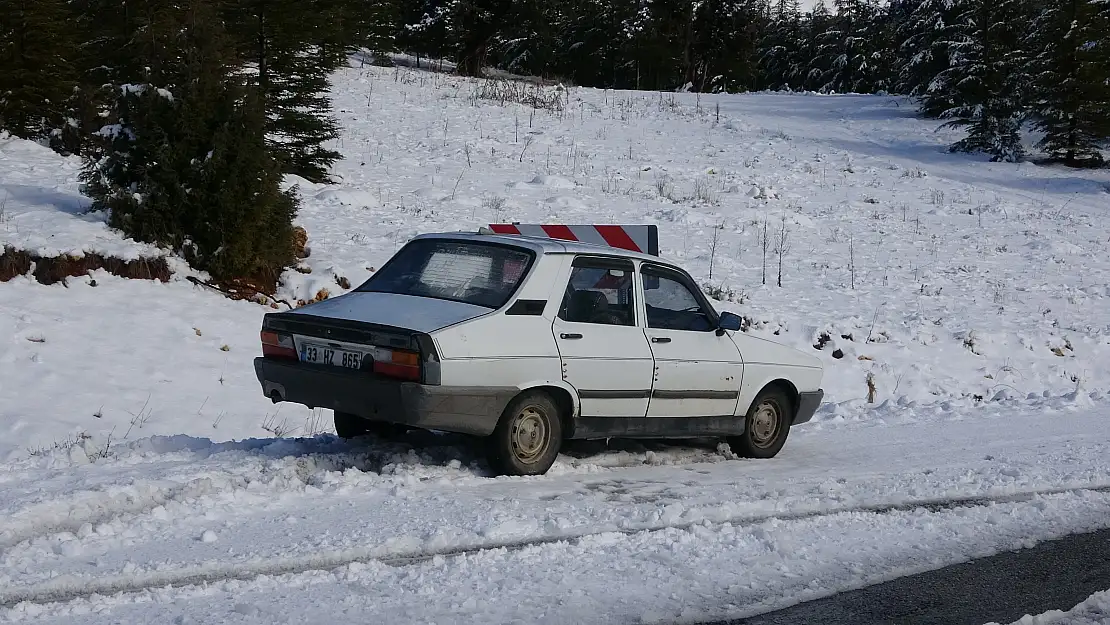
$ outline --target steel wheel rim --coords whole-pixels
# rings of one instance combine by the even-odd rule
[[[523,409],[514,421],[510,436],[510,440],[513,452],[517,459],[525,463],[533,463],[546,452],[548,445],[548,429],[544,413],[534,406],[530,406]]]
[[[766,448],[772,445],[780,428],[781,420],[781,412],[777,404],[770,400],[764,400],[757,407],[751,418],[750,431],[750,437],[755,447]]]

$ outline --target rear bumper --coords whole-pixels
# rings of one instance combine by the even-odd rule
[[[799,403],[796,415],[792,425],[796,425],[808,422],[812,419],[823,398],[823,388],[813,392],[803,392],[799,393]]]
[[[311,408],[322,408],[349,413],[371,420],[403,424],[421,428],[485,436],[492,433],[506,405],[519,392],[517,388],[433,386],[395,380],[368,373],[259,357],[254,360],[256,374],[264,394],[276,402],[283,401],[301,404]]]

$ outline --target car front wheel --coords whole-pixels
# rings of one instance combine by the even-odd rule
[[[766,459],[776,456],[784,445],[788,436],[792,418],[791,408],[792,404],[788,396],[781,389],[771,388],[761,392],[752,404],[746,416],[745,429],[741,435],[728,438],[729,446],[736,455],[749,458]]]
[[[506,407],[493,434],[487,439],[489,463],[498,474],[509,475],[541,475],[547,472],[559,453],[562,442],[562,429],[559,409],[550,396],[543,392],[535,391],[521,394]]]

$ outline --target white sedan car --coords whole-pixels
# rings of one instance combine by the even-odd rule
[[[255,360],[256,373],[267,398],[334,410],[336,432],[346,439],[400,425],[486,437],[490,463],[499,474],[541,475],[551,467],[565,439],[724,437],[738,456],[773,458],[785,444],[790,427],[811,420],[823,396],[821,362],[809,354],[741,332],[741,318],[731,313],[718,314],[686,271],[655,256],[610,247],[545,238],[478,233],[434,233],[413,238],[364,284],[344,295],[290,311],[266,314],[261,333],[263,356]]]

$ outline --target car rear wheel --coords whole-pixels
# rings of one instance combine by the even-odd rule
[[[547,472],[559,453],[562,442],[562,423],[557,405],[548,394],[538,391],[522,393],[509,403],[502,415],[494,432],[487,440],[489,461],[495,472],[504,475],[541,475]]]
[[[727,438],[729,445],[734,454],[742,457],[762,459],[771,458],[778,454],[787,440],[792,418],[792,403],[786,393],[777,388],[770,388],[761,392],[753,402],[746,416],[744,434]]]
[[[334,423],[336,432],[339,437],[346,440],[372,434],[384,438],[394,437],[404,433],[405,428],[397,424],[379,421],[371,421],[350,413],[334,411]]]

